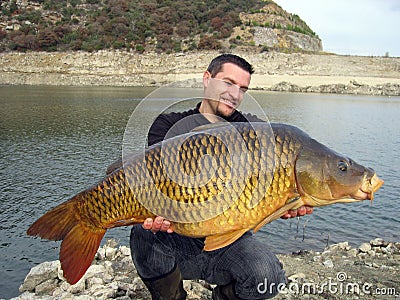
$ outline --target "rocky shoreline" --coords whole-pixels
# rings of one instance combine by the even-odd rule
[[[150,53],[140,54],[135,52],[117,51],[99,51],[97,52],[54,52],[0,53],[0,85],[51,85],[92,86],[160,86],[173,82],[201,77],[208,64],[219,52],[209,51],[166,54]],[[234,53],[242,56],[252,63],[256,71],[252,78],[251,88],[260,90],[294,92],[351,94],[400,96],[400,58],[390,57],[373,57],[351,56],[329,54],[295,53],[288,54],[277,52],[258,52],[254,50],[238,50]]]
[[[378,238],[362,244],[356,248],[352,248],[347,242],[331,245],[321,252],[311,251],[302,251],[291,254],[278,254],[279,258],[282,262],[288,278],[288,284],[281,288],[281,293],[274,299],[400,299],[400,242],[389,242]],[[152,299],[139,277],[132,263],[130,255],[130,249],[125,246],[118,246],[114,240],[110,240],[98,250],[95,260],[83,278],[76,284],[72,286],[68,284],[62,276],[59,261],[45,262],[32,268],[20,288],[21,295],[13,300],[38,299]],[[187,299],[211,299],[212,286],[203,281],[197,281],[185,280],[184,287],[188,293]],[[259,289],[263,288],[262,282]]]

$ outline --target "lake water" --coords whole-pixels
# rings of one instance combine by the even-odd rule
[[[106,167],[121,155],[122,141],[126,125],[136,106],[153,89],[149,88],[0,86],[0,143],[1,147],[0,168],[0,255],[1,259],[0,276],[0,299],[19,295],[18,288],[31,267],[42,262],[58,259],[59,243],[37,239],[25,235],[30,224],[46,211],[96,182],[103,177]],[[377,237],[392,241],[400,241],[400,222],[398,215],[400,208],[400,129],[400,97],[392,97],[275,93],[251,91],[250,95],[256,99],[271,121],[287,123],[300,127],[316,139],[339,152],[346,154],[361,164],[372,167],[386,183],[378,192],[372,205],[368,202],[334,205],[316,209],[312,215],[298,219],[276,221],[263,227],[257,236],[275,251],[288,253],[302,249],[321,250],[329,244],[348,240],[353,247]],[[153,106],[148,106],[134,117],[135,131],[139,144],[144,142],[142,133],[151,120],[151,116],[163,106],[162,96],[171,96],[166,93],[159,93]],[[110,230],[104,239],[115,238],[122,244],[128,245],[130,229],[126,227]]]

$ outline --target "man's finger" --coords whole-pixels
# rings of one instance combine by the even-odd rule
[[[303,216],[305,215],[307,211],[305,206],[302,206],[298,208],[297,211],[297,216]]]
[[[153,219],[149,218],[147,218],[144,222],[142,226],[143,226],[144,229],[148,230],[152,229],[153,221]]]

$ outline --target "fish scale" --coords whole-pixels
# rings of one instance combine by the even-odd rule
[[[240,123],[228,124],[223,123],[203,127],[190,133],[172,138],[148,148],[143,152],[124,159],[124,164],[98,183],[49,211],[29,227],[27,234],[53,240],[61,240],[60,259],[65,278],[72,284],[77,282],[89,267],[107,229],[114,227],[142,223],[147,218],[159,215],[173,221],[172,227],[176,233],[191,237],[205,237],[205,251],[211,251],[231,244],[247,231],[257,231],[264,225],[278,218],[291,209],[304,205],[319,206],[342,202],[351,202],[370,199],[383,183],[372,170],[357,164],[314,140],[298,128],[284,124],[252,123]],[[350,172],[343,173],[343,164],[347,163]]]

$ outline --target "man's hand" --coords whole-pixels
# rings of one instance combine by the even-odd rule
[[[147,218],[143,224],[143,228],[149,230],[155,234],[156,233],[160,231],[170,233],[174,232],[173,231],[170,221],[166,220],[163,218],[159,216],[157,216],[154,220],[151,218]]]
[[[313,211],[313,207],[309,206],[302,206],[297,209],[290,210],[284,214],[281,218],[285,219],[297,217],[295,216],[303,216],[307,214],[311,214]]]

